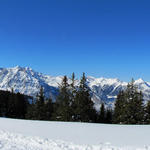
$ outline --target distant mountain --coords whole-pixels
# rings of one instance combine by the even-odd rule
[[[118,93],[120,92],[118,91],[125,90],[126,88],[128,83],[127,82],[119,81],[121,80],[114,78],[116,79],[99,78],[89,77],[87,78],[88,82],[88,86],[90,87],[92,95],[93,100],[98,108],[99,108],[99,105],[101,102],[102,101],[108,105],[106,106],[113,106]],[[138,89],[138,90],[143,92],[144,100],[146,101],[150,100],[150,83],[145,81],[141,79],[135,80],[135,85]]]
[[[34,96],[38,93],[41,86],[44,88],[45,95],[48,96],[50,95],[54,100],[55,98],[58,93],[58,87],[62,80],[62,76],[52,77],[53,76],[44,75],[41,73],[35,71],[30,68],[26,67],[21,67],[17,66],[13,68],[0,68],[0,90],[9,90],[9,91],[13,88],[15,92],[19,92],[27,95]],[[92,98],[94,102],[96,107],[98,108],[100,103],[103,101],[104,102],[108,105],[113,105],[115,98],[119,91],[125,89],[128,83],[124,82],[123,82],[118,79],[98,78],[96,78],[88,76],[87,79],[87,83],[91,91]],[[145,101],[150,100],[150,83],[148,82],[143,81],[142,79],[135,80],[135,84],[138,88],[140,90],[143,92]],[[77,79],[76,84],[79,84],[79,81]]]
[[[58,83],[60,83],[62,79],[62,77],[53,77],[45,75],[42,74],[34,71],[30,68],[27,67],[25,68],[17,66],[13,68],[0,68],[0,89],[3,90],[7,90],[11,91],[12,87],[15,92],[19,92],[24,94],[32,96],[36,96],[41,86],[44,88],[45,94],[47,96],[51,95],[54,99],[58,92]]]

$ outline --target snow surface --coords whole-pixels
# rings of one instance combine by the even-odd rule
[[[5,150],[134,150],[132,149],[141,150],[150,150],[150,125],[112,125],[100,124],[78,123],[59,122],[37,121],[21,120],[0,118],[0,149]]]

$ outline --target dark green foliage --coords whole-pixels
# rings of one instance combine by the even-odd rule
[[[11,118],[16,118],[16,103],[17,103],[15,98],[16,98],[14,94],[15,93],[11,93],[8,98],[8,105],[7,116]]]
[[[7,91],[0,91],[0,117],[7,117],[8,115],[8,102],[9,96],[11,93]]]
[[[131,83],[129,83],[126,90],[125,91],[121,91],[117,97],[116,104],[115,102],[114,119],[114,123],[132,124],[143,124],[144,122],[144,110],[143,101],[143,97],[142,93],[137,91],[137,87],[135,86],[134,85],[134,80],[132,80]]]
[[[100,109],[98,121],[100,123],[105,123],[106,121],[106,115],[104,103],[102,103]]]
[[[26,112],[27,114],[27,107],[28,103],[25,99],[23,95],[19,93],[18,92],[15,96],[15,100],[16,112],[16,118],[19,118],[24,119],[25,117]]]
[[[53,111],[54,111],[54,110],[53,106],[54,108],[53,103],[51,98],[50,98],[46,100],[45,103],[45,109],[44,107],[45,115],[45,120],[51,120]]]
[[[112,109],[107,109],[106,112],[105,123],[111,124],[112,123],[112,119],[113,113]]]
[[[44,101],[44,94],[43,89],[41,86],[39,94],[37,96],[36,101],[33,107],[33,119],[40,120],[45,120],[45,116],[44,103],[45,99]]]
[[[75,74],[73,73],[72,75],[70,87],[70,90],[73,95],[75,95],[76,91],[75,82]]]
[[[75,75],[73,72],[71,80],[71,84],[69,85],[70,87],[69,86],[70,94],[70,101],[71,99],[70,103],[71,105],[70,104],[71,108],[71,120],[74,121],[75,121],[75,111],[76,105],[75,107],[76,103],[75,105],[75,100],[77,92],[77,87],[75,85]]]
[[[88,92],[90,92],[86,82],[86,78],[84,72],[80,82],[79,88],[76,94],[74,104],[74,119],[75,121],[88,122],[93,122],[95,120],[96,112],[94,108],[94,104],[91,99],[90,93]]]
[[[59,96],[58,94],[56,101],[56,105],[54,106],[58,106],[56,108],[55,114],[54,112],[53,117],[54,120],[65,121],[70,121],[72,120],[71,101],[69,86],[67,76],[64,76],[64,77],[61,84],[59,88]]]
[[[98,123],[112,123],[112,121],[113,111],[109,108],[106,109],[104,103],[102,103],[100,109],[100,111],[97,115],[98,119],[97,120]]]
[[[27,112],[25,118],[27,119],[36,120],[36,117],[34,116],[36,116],[35,103],[32,102],[32,103],[28,105]]]
[[[131,124],[150,124],[150,102],[147,103],[146,107],[144,107],[143,102],[143,97],[142,92],[138,91],[136,86],[134,86],[134,79],[129,83],[126,90],[119,92],[116,99],[114,111],[110,109],[106,109],[104,104],[101,105],[99,114],[95,112],[94,105],[91,99],[90,90],[87,85],[85,74],[83,73],[79,86],[76,86],[75,81],[75,76],[73,72],[70,85],[68,82],[67,76],[64,77],[60,86],[59,87],[59,94],[57,97],[56,102],[52,102],[52,98],[45,98],[43,88],[41,87],[40,91],[35,99],[33,99],[30,96],[30,104],[29,101],[29,97],[19,93],[15,94],[12,88],[12,92],[4,91],[0,91],[0,117],[20,118],[22,119],[45,120],[73,121],[86,122],[108,123]]]
[[[150,101],[148,101],[145,109],[145,122],[146,124],[150,124]]]
[[[127,103],[124,92],[122,91],[121,90],[117,96],[117,100],[116,98],[114,113],[113,118],[113,122],[116,123],[120,123],[124,122],[126,115],[126,109]]]
[[[75,86],[75,74],[73,72],[71,80],[71,84],[69,86],[70,95],[71,103],[73,103],[74,102],[77,91],[77,88]]]
[[[15,92],[14,94],[12,89],[12,92],[4,91],[0,91],[0,116],[3,117],[17,118],[24,119],[25,117],[26,112],[27,114],[28,101],[28,97],[26,97],[26,96],[19,93],[15,94]]]
[[[29,105],[28,110],[26,115],[26,119],[39,120],[50,120],[52,119],[53,107],[53,103],[51,99],[50,98],[45,100],[44,92],[42,87],[41,86],[40,91],[37,95],[35,101],[31,101],[33,102]]]

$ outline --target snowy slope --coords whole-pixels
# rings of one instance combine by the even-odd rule
[[[30,68],[27,67],[25,68],[17,66],[13,68],[0,68],[0,89],[3,90],[7,90],[11,91],[12,87],[15,92],[19,92],[27,95],[34,96],[38,93],[41,86],[44,87],[45,92],[46,96],[50,96],[49,95],[53,96],[57,95],[58,91],[58,83],[60,83],[62,78],[63,77],[56,77],[46,76],[40,73],[34,71]]]
[[[8,119],[0,118],[0,149],[7,150],[126,150],[141,149],[146,150],[150,149],[150,125],[111,125],[99,124],[77,123],[58,122],[36,121],[28,121],[22,120]]]
[[[92,92],[92,96],[93,100],[99,109],[99,103],[100,105],[101,101],[104,101],[106,104],[111,106],[114,102],[114,101],[117,96],[116,96],[119,92],[120,91],[125,89],[127,85],[127,83],[125,82],[123,82],[118,79],[114,79],[100,78],[88,77],[87,80],[88,81],[88,85],[90,88]]]
[[[0,89],[5,90],[10,90],[13,88],[15,92],[19,92],[23,93],[27,95],[34,96],[38,93],[41,86],[45,87],[44,88],[45,94],[47,96],[51,95],[54,100],[58,92],[58,87],[61,82],[62,78],[62,76],[54,77],[46,75],[44,75],[35,71],[27,67],[25,68],[17,66],[13,68],[0,68]],[[97,105],[98,107],[102,100],[103,101],[107,104],[113,104],[114,101],[119,91],[125,89],[128,83],[124,82],[123,82],[118,79],[98,78],[90,77],[90,75],[87,79],[88,86],[90,87],[91,91],[92,98],[95,103],[96,107]],[[141,89],[144,94],[144,99],[146,100],[150,100],[150,83],[148,82],[143,81],[142,79],[139,79],[134,82],[140,91]],[[77,79],[76,84],[80,83]]]

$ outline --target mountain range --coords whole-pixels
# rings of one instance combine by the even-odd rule
[[[35,97],[39,91],[41,85],[44,89],[45,95],[48,96],[46,97],[51,96],[54,101],[58,93],[58,88],[60,83],[61,83],[63,76],[59,76],[55,77],[47,75],[37,72],[32,69],[28,67],[23,67],[17,66],[13,68],[0,68],[0,90],[7,90],[11,91],[13,87],[14,92],[18,92],[22,93],[26,95],[33,96]],[[127,86],[127,82],[120,81],[119,79],[115,78],[102,78],[104,77],[98,78],[97,78],[89,76],[87,78],[87,85],[89,86],[93,102],[95,103],[95,107],[98,109],[101,102],[103,102],[109,106],[113,106],[116,97],[120,90],[124,90]],[[150,83],[145,81],[141,79],[137,79],[139,80],[135,80],[135,84],[138,88],[138,90],[142,91],[144,96],[144,101],[150,100]],[[76,80],[76,85],[78,85],[80,80]]]

